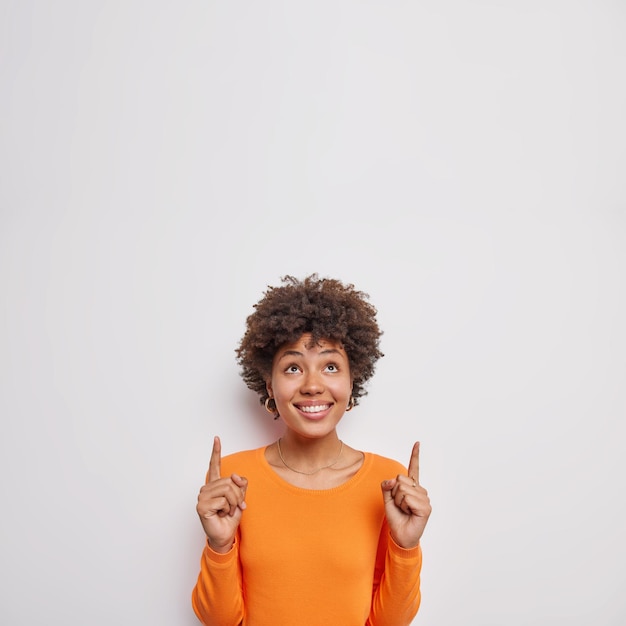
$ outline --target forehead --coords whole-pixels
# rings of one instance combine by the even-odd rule
[[[316,353],[331,350],[346,355],[345,351],[341,342],[330,339],[321,339],[314,341],[310,333],[305,333],[293,342],[287,343],[279,347],[276,354],[278,357],[287,352],[291,353],[298,352],[303,354],[312,352]]]

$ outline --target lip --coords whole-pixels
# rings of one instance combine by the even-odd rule
[[[302,404],[294,405],[300,415],[304,418],[311,421],[319,421],[325,418],[329,413],[332,408],[332,403],[313,403],[311,404]],[[324,406],[327,408],[317,411],[304,410],[304,409],[319,406]]]

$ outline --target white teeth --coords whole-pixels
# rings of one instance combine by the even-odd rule
[[[311,413],[315,413],[323,411],[329,408],[329,405],[320,405],[316,406],[306,406],[300,407],[300,410],[304,412]]]

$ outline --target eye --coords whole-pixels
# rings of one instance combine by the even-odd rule
[[[340,371],[336,364],[332,363],[330,363],[325,367],[326,371],[328,371],[332,373]]]
[[[300,369],[297,365],[293,364],[290,364],[285,370],[286,373],[297,373],[301,370]]]

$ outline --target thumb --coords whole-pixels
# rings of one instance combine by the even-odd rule
[[[388,480],[384,480],[381,484],[381,486],[384,502],[388,502],[392,500],[392,491],[396,484],[396,479],[392,479]]]
[[[247,490],[248,482],[247,478],[239,476],[239,475],[235,473],[231,475],[231,478],[236,485],[242,490],[244,498],[245,498]]]

